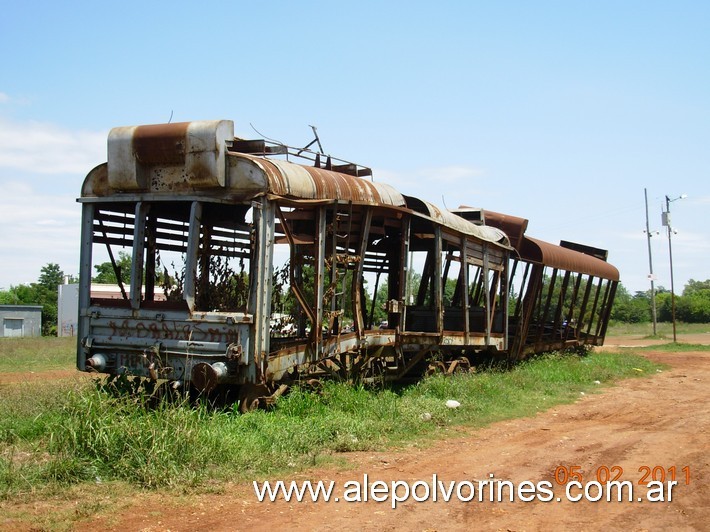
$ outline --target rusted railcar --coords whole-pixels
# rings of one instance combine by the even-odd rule
[[[510,282],[516,289],[511,301],[511,310],[508,318],[511,335],[508,350],[508,358],[519,359],[535,353],[603,344],[619,277],[619,271],[607,261],[608,251],[562,240],[559,246],[526,235],[528,220],[491,211],[462,207],[454,212],[465,218],[473,219],[502,230],[508,235],[515,251],[511,257]]]
[[[482,357],[499,356],[518,358],[547,349],[602,343],[619,272],[582,246],[555,246],[524,236],[525,227],[509,225],[511,218],[471,208],[452,213],[367,178],[371,170],[302,149],[234,138],[231,121],[197,122],[114,128],[108,136],[108,161],[89,172],[82,187],[82,236],[77,367],[85,371],[131,375],[201,392],[231,394],[245,410],[281,392],[292,379],[323,377],[399,380],[415,378],[427,371],[465,369]],[[114,265],[122,299],[92,297],[91,282],[93,267],[107,258]],[[116,255],[122,251],[131,255],[130,282],[124,287]],[[525,271],[517,293],[512,277],[521,269]],[[306,165],[292,162],[295,156],[306,157]]]

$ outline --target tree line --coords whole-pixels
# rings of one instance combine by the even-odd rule
[[[710,323],[710,279],[703,281],[697,281],[690,279],[681,293],[675,295],[676,317],[677,321],[688,323]],[[638,291],[632,294],[620,284],[617,291],[611,315],[611,319],[617,322],[632,323],[644,323],[652,321],[651,291]],[[663,287],[658,287],[655,296],[657,322],[672,322],[672,298],[671,292]]]

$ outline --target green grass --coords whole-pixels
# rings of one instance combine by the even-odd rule
[[[701,351],[710,351],[710,345],[679,343],[669,342],[671,343],[635,348],[636,351],[646,351],[650,350],[655,351],[678,352]]]
[[[499,420],[532,415],[541,410],[577,399],[582,391],[589,392],[620,378],[655,373],[656,365],[634,354],[597,353],[585,357],[553,355],[543,356],[507,371],[492,369],[475,374],[431,377],[407,388],[373,390],[340,383],[326,382],[319,394],[295,388],[269,412],[259,411],[244,415],[185,405],[170,405],[151,410],[126,397],[117,398],[88,382],[27,384],[4,386],[0,398],[0,498],[8,499],[28,493],[56,494],[70,486],[93,485],[97,482],[122,482],[137,488],[202,489],[232,480],[251,479],[301,469],[332,460],[347,451],[382,449],[388,446],[422,444],[457,426],[477,427]],[[444,403],[451,398],[462,403],[459,409],[448,409]]]
[[[610,324],[607,331],[607,337],[613,336],[640,335],[653,339],[653,326],[651,322],[646,323],[620,323]],[[676,334],[693,334],[710,333],[710,324],[691,324],[676,322]],[[656,329],[656,338],[673,338],[672,322],[658,322]]]
[[[37,338],[0,338],[0,373],[9,373],[35,371],[43,371],[65,369],[71,369],[75,368],[77,338],[73,337],[41,337]]]

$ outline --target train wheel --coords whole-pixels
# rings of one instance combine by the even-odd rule
[[[428,376],[436,374],[447,374],[447,367],[443,361],[437,361],[429,364],[426,371],[426,375]]]
[[[466,357],[462,357],[455,360],[450,364],[448,369],[446,373],[449,375],[456,373],[465,373],[470,372],[471,368],[470,362]]]
[[[239,398],[239,409],[240,413],[247,413],[256,410],[260,405],[260,400],[265,398],[271,395],[267,386],[263,384],[245,384],[240,387]]]

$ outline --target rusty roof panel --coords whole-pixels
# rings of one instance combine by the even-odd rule
[[[269,194],[296,199],[335,199],[368,204],[377,204],[402,207],[406,205],[404,197],[391,186],[380,183],[376,183],[357,177],[317,168],[303,166],[284,161],[233,153],[229,155],[230,163],[230,173],[229,188],[235,193],[255,196]]]
[[[521,258],[563,270],[583,273],[615,281],[619,281],[619,272],[617,268],[598,258],[537,239],[525,236],[520,251]]]
[[[342,200],[356,203],[410,208],[440,224],[481,240],[509,247],[509,241],[504,232],[494,227],[478,226],[452,213],[426,201],[404,196],[391,186],[349,175],[314,167],[303,166],[281,160],[271,159],[240,153],[231,153],[229,157],[230,173],[229,185],[230,190],[240,196],[255,197],[268,194],[298,200]]]
[[[523,218],[500,213],[488,210],[483,210],[483,218],[486,225],[497,227],[506,233],[510,239],[512,244],[515,248],[519,248],[522,242],[523,237],[528,225],[528,220]]]
[[[498,244],[506,247],[510,247],[510,242],[505,232],[496,227],[476,224],[453,212],[441,209],[432,203],[410,196],[405,196],[408,207],[429,217],[444,225],[452,228],[466,235],[473,236],[481,240]]]
[[[189,122],[168,124],[145,125],[132,128],[132,147],[135,158],[142,164],[179,164],[185,162],[186,140]]]

